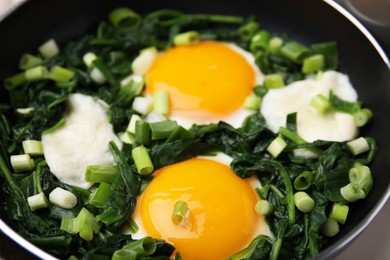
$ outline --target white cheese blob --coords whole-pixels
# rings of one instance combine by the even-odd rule
[[[357,94],[346,75],[333,71],[327,71],[318,80],[314,79],[309,79],[298,81],[279,89],[270,89],[263,99],[261,107],[261,112],[265,118],[268,126],[274,133],[278,132],[281,126],[285,126],[287,115],[297,111],[297,131],[300,136],[308,142],[312,142],[316,140],[339,141],[345,141],[353,139],[357,136],[358,130],[354,123],[353,116],[343,113],[331,111],[323,115],[311,106],[311,101],[317,94],[321,94],[328,98],[331,89],[336,96],[342,99],[352,102],[357,101]]]
[[[42,136],[42,142],[45,158],[53,174],[61,181],[65,183],[83,188],[88,188],[93,184],[85,181],[85,171],[87,166],[92,165],[96,165],[113,164],[114,162],[112,155],[109,150],[108,143],[112,140],[121,148],[122,144],[114,133],[113,128],[109,121],[106,111],[99,102],[88,96],[81,94],[70,94],[68,102],[68,113],[65,124],[57,130]]]

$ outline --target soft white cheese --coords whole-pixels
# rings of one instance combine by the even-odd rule
[[[330,90],[339,97],[345,100],[353,102],[357,101],[357,94],[346,75],[333,71],[329,71],[324,73],[320,79],[308,79],[295,82],[283,88],[269,90],[263,99],[261,107],[261,112],[265,118],[268,126],[275,134],[281,126],[285,126],[287,115],[297,111],[297,130],[299,135],[304,139],[309,142],[317,140],[340,141],[345,141],[353,139],[357,136],[358,130],[354,123],[352,115],[331,111],[323,115],[310,105],[312,100],[317,94],[322,94],[328,98]]]
[[[60,128],[55,131],[42,136],[42,142],[45,158],[53,174],[62,182],[84,188],[89,188],[92,184],[85,181],[85,171],[87,166],[94,165],[113,164],[114,162],[112,155],[109,150],[108,143],[112,140],[121,148],[122,144],[114,133],[113,127],[110,123],[106,112],[99,102],[89,96],[81,94],[73,94],[69,96],[68,105],[68,113],[65,124]]]

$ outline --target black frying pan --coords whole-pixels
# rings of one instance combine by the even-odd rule
[[[255,15],[263,27],[274,33],[285,33],[293,38],[306,44],[334,40],[338,41],[340,54],[340,71],[349,75],[352,83],[359,93],[359,99],[363,101],[365,105],[373,110],[375,116],[373,122],[365,129],[363,134],[375,137],[379,145],[378,155],[372,166],[375,183],[375,187],[366,199],[352,206],[347,224],[343,226],[341,232],[317,258],[322,259],[329,259],[340,253],[368,224],[384,204],[390,194],[390,151],[390,122],[389,118],[390,108],[390,65],[384,53],[370,35],[364,30],[359,30],[353,22],[345,17],[345,11],[332,1],[294,0],[275,0],[271,1],[251,0],[207,0],[190,1],[168,0],[161,1],[99,0],[36,0],[28,1],[3,20],[0,24],[0,80],[16,72],[18,59],[22,53],[35,51],[37,46],[49,38],[55,38],[59,44],[64,44],[70,40],[77,39],[87,32],[94,31],[99,21],[105,18],[108,12],[116,6],[129,6],[141,14],[163,8],[172,8],[187,12],[206,13],[215,13],[246,16]],[[0,206],[0,227],[7,234],[28,250],[43,257],[47,257],[15,234],[6,226],[7,220],[2,218],[4,214]],[[8,97],[4,89],[0,89],[0,96],[1,102],[7,101]],[[0,192],[0,205],[2,200]]]

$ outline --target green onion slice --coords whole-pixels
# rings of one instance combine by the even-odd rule
[[[176,225],[183,227],[186,227],[187,225],[188,219],[190,214],[190,210],[187,203],[183,201],[177,201],[174,206],[174,209],[172,215],[172,222]]]
[[[114,27],[122,29],[131,29],[138,26],[139,25],[141,21],[141,17],[131,9],[123,7],[124,8],[118,8],[114,10],[109,14],[109,18],[110,22],[114,25]]]

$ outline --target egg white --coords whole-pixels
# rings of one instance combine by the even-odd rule
[[[69,95],[68,106],[68,112],[65,123],[62,127],[50,133],[42,135],[42,142],[45,158],[52,173],[61,181],[65,183],[87,189],[93,184],[85,181],[85,175],[86,167],[90,165],[97,165],[114,164],[114,159],[108,147],[109,141],[113,140],[121,150],[122,143],[114,133],[113,128],[109,121],[106,111],[102,102],[96,101],[93,97],[77,93]]]
[[[316,140],[339,141],[345,141],[353,139],[357,136],[358,130],[354,123],[353,116],[349,114],[331,111],[323,115],[311,106],[311,101],[318,93],[328,97],[330,91],[333,90],[334,94],[343,99],[352,102],[357,101],[357,94],[346,75],[335,71],[327,71],[318,79],[311,78],[294,82],[287,86],[277,89],[270,89],[263,99],[260,110],[262,114],[265,118],[268,126],[273,132],[277,133],[280,127],[285,126],[287,115],[297,111],[297,131],[300,136],[308,142],[312,142]]]
[[[148,235],[143,226],[142,220],[139,212],[136,208],[136,210],[132,216],[132,217],[134,221],[138,226],[139,230],[136,232],[131,234],[134,239],[140,239]],[[214,156],[198,156],[197,158],[207,159],[210,160],[218,162],[225,165],[229,166],[233,159],[229,156],[223,153],[219,152]],[[273,236],[267,223],[265,221],[256,226],[254,226],[255,231],[254,235],[252,239],[261,234],[268,236],[272,238]],[[248,180],[250,184],[253,189],[262,187],[261,186],[260,181],[256,178],[252,178]],[[124,233],[130,233],[129,230],[124,230]],[[140,203],[140,199],[138,197],[137,203]]]

